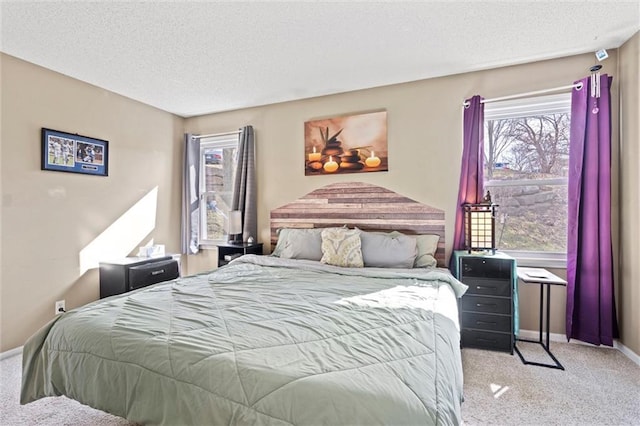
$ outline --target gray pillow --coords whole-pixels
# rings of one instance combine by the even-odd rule
[[[387,233],[383,233],[360,231],[361,247],[365,267],[398,268],[413,268],[417,253],[416,248],[416,239],[404,235],[398,232]]]
[[[280,230],[278,237],[278,241],[272,255],[277,257],[291,259],[303,259],[320,261],[323,255],[321,247],[322,243],[321,232],[322,228],[302,229],[285,228]]]

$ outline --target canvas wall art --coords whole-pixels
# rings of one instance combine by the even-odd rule
[[[375,112],[309,121],[305,122],[305,175],[309,176],[333,174],[388,171],[387,124],[387,111]]]

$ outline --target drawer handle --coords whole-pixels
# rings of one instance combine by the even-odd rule
[[[160,270],[152,271],[151,274],[153,276],[164,273],[166,271],[163,269]]]
[[[487,289],[496,289],[496,286],[483,286],[477,285],[476,288],[477,289],[479,290],[484,288]]]
[[[495,339],[491,339],[477,338],[478,341],[480,341],[492,343],[496,343],[497,341]]]
[[[481,303],[476,303],[477,308],[478,307],[487,306],[496,306],[496,304],[492,304],[488,303],[485,304]]]
[[[494,325],[498,324],[496,322],[492,322],[488,321],[477,320],[476,323],[477,324],[485,324]]]

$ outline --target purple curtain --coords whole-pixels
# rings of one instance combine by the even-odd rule
[[[567,286],[566,320],[566,330],[567,340],[572,338],[598,345],[602,344],[613,346],[613,338],[618,337],[614,294],[611,225],[611,135],[610,84],[613,79],[605,74],[600,77],[600,97],[593,96],[590,77],[580,80],[582,87],[572,91],[568,196]]]
[[[463,139],[463,152],[459,187],[458,200],[456,207],[456,214],[453,249],[457,250],[464,249],[464,212],[461,204],[479,202],[483,197],[483,170],[484,150],[483,146],[484,132],[484,105],[480,96],[476,95],[465,101]]]

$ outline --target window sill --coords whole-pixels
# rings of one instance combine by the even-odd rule
[[[511,250],[510,251],[504,250],[499,250],[502,252],[516,259],[517,265],[524,267],[550,268],[553,269],[566,269],[567,266],[566,253],[535,252],[531,252]]]
[[[219,244],[226,244],[228,240],[212,240],[206,243],[202,243],[199,245],[199,249],[204,250],[208,250],[217,249]]]

